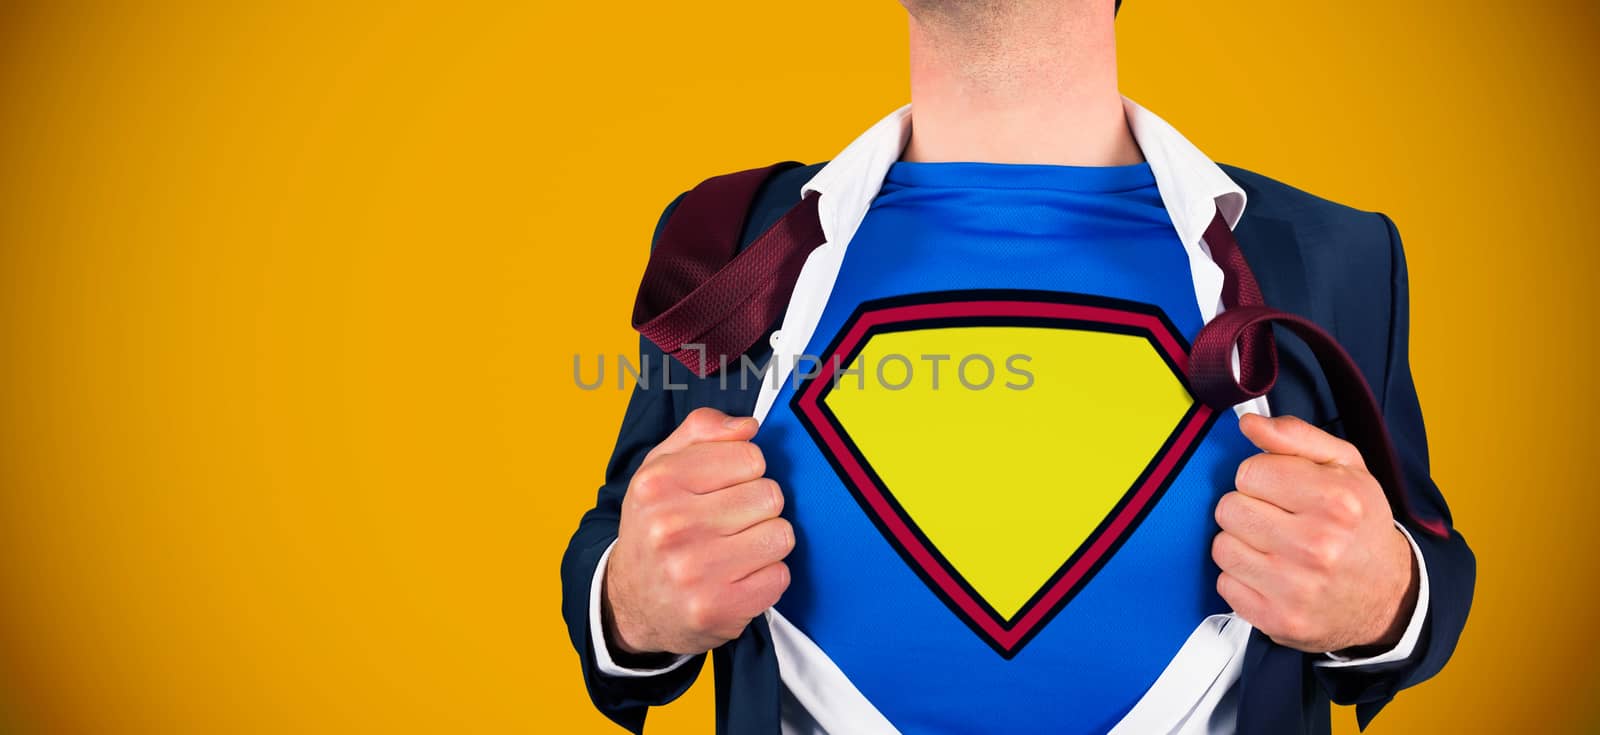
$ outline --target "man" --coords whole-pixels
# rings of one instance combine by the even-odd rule
[[[1433,676],[1450,656],[1470,606],[1475,563],[1428,474],[1426,439],[1407,360],[1407,279],[1397,234],[1387,217],[1342,207],[1245,171],[1215,165],[1162,120],[1117,93],[1112,4],[1100,0],[902,0],[909,12],[912,98],[826,164],[771,170],[743,223],[724,277],[683,268],[667,245],[705,221],[723,176],[678,199],[665,211],[640,303],[653,318],[661,280],[692,280],[674,294],[715,292],[736,323],[762,302],[778,307],[759,341],[696,360],[644,320],[641,359],[647,375],[632,397],[596,508],[585,515],[563,561],[564,611],[594,704],[624,728],[642,730],[646,709],[681,695],[714,653],[719,733],[969,732],[1288,733],[1329,731],[1329,700],[1355,705],[1363,727],[1399,690]],[[1324,349],[1278,329],[1239,345],[1233,385],[1274,354],[1277,381],[1268,394],[1208,407],[1196,361],[1219,314],[1245,315],[1263,303],[1334,329],[1388,434],[1358,446],[1335,435],[1363,429]],[[771,275],[764,301],[720,292]],[[754,386],[740,379],[743,364],[760,366]]]

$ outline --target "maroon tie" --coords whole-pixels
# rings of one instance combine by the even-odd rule
[[[748,211],[762,185],[775,174],[802,164],[786,162],[712,178],[688,192],[665,224],[652,251],[634,309],[633,325],[641,334],[702,378],[747,352],[784,313],[802,265],[813,250],[824,242],[818,209],[819,194],[811,191],[741,252],[737,248]],[[1222,299],[1225,309],[1199,331],[1190,352],[1186,377],[1194,397],[1219,412],[1268,393],[1276,382],[1278,362],[1271,324],[1278,323],[1307,344],[1325,373],[1349,441],[1359,449],[1368,468],[1386,492],[1394,515],[1438,536],[1449,535],[1441,520],[1421,518],[1411,507],[1400,465],[1376,400],[1357,366],[1334,338],[1310,320],[1265,306],[1259,287],[1231,231],[1219,211],[1204,234],[1205,241],[1224,276]],[[1234,377],[1231,354],[1237,345],[1240,356],[1239,378]]]
[[[1213,258],[1224,273],[1223,302],[1226,308],[1199,331],[1191,348],[1188,369],[1190,388],[1196,398],[1220,411],[1266,394],[1276,382],[1278,362],[1271,324],[1283,325],[1310,348],[1327,379],[1348,440],[1359,450],[1369,471],[1385,490],[1395,518],[1406,519],[1438,537],[1448,537],[1448,530],[1441,520],[1422,517],[1412,508],[1398,457],[1374,395],[1354,361],[1334,338],[1311,320],[1264,305],[1260,289],[1233,235],[1219,211],[1204,236]],[[1232,350],[1237,344],[1240,356],[1239,377],[1236,381],[1232,368]]]
[[[737,249],[747,214],[762,184],[772,175],[802,164],[785,161],[772,166],[713,177],[687,193],[666,222],[651,253],[634,308],[633,327],[701,378],[743,355],[784,313],[800,270],[808,255],[825,240],[817,211],[818,193],[810,193],[741,252]]]

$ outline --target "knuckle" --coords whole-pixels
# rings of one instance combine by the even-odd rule
[[[776,517],[782,512],[785,502],[785,498],[781,488],[777,482],[769,478],[764,478],[759,482],[762,489],[763,506],[761,510],[770,517]]]
[[[770,552],[780,556],[786,556],[794,547],[796,541],[794,529],[788,520],[781,518],[775,518],[771,522],[773,528],[770,532],[768,541]]]
[[[1248,503],[1244,502],[1243,497],[1236,495],[1226,511],[1227,520],[1236,528],[1243,529],[1254,529],[1257,525],[1257,511]]]
[[[1336,486],[1343,489],[1352,490],[1359,488],[1362,484],[1362,476],[1365,472],[1346,466],[1339,465],[1332,468],[1337,478]]]
[[[751,474],[758,476],[764,475],[766,471],[766,465],[764,454],[758,445],[752,442],[744,442],[749,460]]]
[[[1290,415],[1276,416],[1279,430],[1290,434],[1293,438],[1302,439],[1316,429],[1313,425],[1298,416]]]
[[[1231,491],[1222,495],[1217,504],[1213,515],[1219,525],[1226,528],[1231,525],[1237,511],[1237,491]]]
[[[778,595],[781,595],[788,587],[792,580],[790,567],[784,562],[780,561],[775,564],[776,568],[775,575],[777,578],[775,585]]]
[[[667,537],[668,533],[666,527],[658,522],[652,521],[645,524],[643,532],[643,537],[646,545],[650,548],[655,549],[659,549],[667,545],[668,539]]]
[[[690,586],[694,582],[695,572],[695,565],[688,559],[680,555],[670,557],[662,563],[662,573],[668,582],[680,587]]]
[[[1218,594],[1226,600],[1232,601],[1237,592],[1236,582],[1228,573],[1223,573],[1218,575],[1216,583],[1216,589]]]
[[[664,470],[659,462],[654,462],[641,467],[636,471],[633,477],[629,494],[635,497],[638,502],[649,503],[658,500],[664,491],[665,483]]]
[[[1355,493],[1346,493],[1337,505],[1344,510],[1348,520],[1353,523],[1366,516],[1368,510],[1364,501],[1360,495]]]
[[[691,630],[699,632],[708,632],[717,627],[715,608],[709,596],[703,594],[689,595],[684,602],[684,622]]]
[[[1254,487],[1261,469],[1261,459],[1265,454],[1255,454],[1240,462],[1235,475],[1235,487],[1239,488]]]
[[[752,611],[763,610],[775,604],[788,587],[790,580],[790,571],[783,561],[777,561],[757,572],[754,576],[759,576],[759,582],[748,589],[746,599]]]
[[[703,406],[695,409],[686,416],[681,426],[688,434],[692,438],[705,435],[722,421],[722,413],[713,407]]]
[[[771,582],[762,592],[760,599],[760,608],[774,607],[789,588],[789,566],[783,562],[773,562],[773,575],[771,575]]]
[[[1342,489],[1327,493],[1323,504],[1330,517],[1343,525],[1349,526],[1355,524],[1364,516],[1365,506],[1358,493]]]
[[[635,517],[644,510],[644,503],[635,488],[631,487],[625,491],[620,505],[622,518],[628,518]]]
[[[1261,491],[1271,488],[1280,480],[1283,456],[1264,453],[1259,453],[1248,458],[1242,462],[1237,484],[1239,488]]]
[[[789,568],[785,563],[780,561],[774,564],[771,576],[771,582],[756,596],[757,607],[764,609],[777,603],[789,586],[791,578]]]
[[[680,514],[662,513],[651,517],[646,525],[646,541],[653,548],[660,549],[672,546],[679,539],[687,524]]]
[[[1331,534],[1322,534],[1308,542],[1306,547],[1307,559],[1316,570],[1325,571],[1336,567],[1342,555],[1343,545]]]
[[[1213,559],[1219,567],[1226,568],[1233,566],[1236,557],[1226,533],[1219,533],[1213,539],[1211,551]]]

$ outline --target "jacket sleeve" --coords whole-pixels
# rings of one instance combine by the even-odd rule
[[[1409,365],[1409,303],[1407,270],[1400,238],[1392,220],[1380,214],[1389,239],[1391,295],[1388,351],[1381,383],[1373,385],[1403,469],[1410,501],[1420,512],[1442,519],[1451,533],[1442,539],[1418,528],[1406,527],[1421,554],[1429,576],[1430,598],[1420,638],[1410,656],[1400,661],[1356,668],[1316,668],[1315,673],[1336,703],[1356,705],[1358,723],[1363,729],[1400,690],[1421,683],[1439,672],[1451,656],[1464,627],[1472,599],[1475,582],[1475,557],[1462,536],[1454,527],[1447,504],[1430,475],[1428,449],[1423,420]]]
[[[647,340],[641,337],[638,366],[641,377],[633,389],[595,506],[584,514],[561,560],[562,612],[579,659],[590,698],[600,712],[631,732],[642,732],[648,707],[668,703],[685,692],[697,677],[705,658],[703,654],[658,676],[620,677],[608,675],[599,670],[590,623],[590,592],[599,561],[617,537],[621,503],[630,480],[648,451],[669,435],[678,423],[673,391],[665,388],[668,356]],[[681,199],[681,195],[666,207],[656,227],[656,235]]]

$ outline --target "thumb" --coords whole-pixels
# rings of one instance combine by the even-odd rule
[[[1317,463],[1364,467],[1364,463],[1358,450],[1351,444],[1295,416],[1267,417],[1249,412],[1239,418],[1239,427],[1242,434],[1260,449],[1268,453],[1299,456]]]
[[[752,417],[732,416],[712,407],[702,407],[693,410],[674,431],[651,451],[651,455],[674,453],[695,444],[720,441],[748,441],[755,436],[759,423]]]

